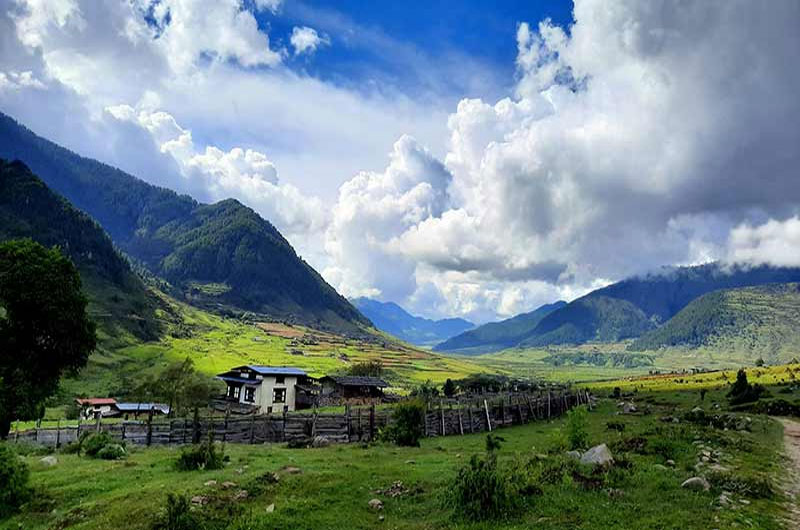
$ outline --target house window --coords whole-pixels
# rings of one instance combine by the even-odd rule
[[[281,375],[277,375],[276,378],[276,384],[285,384],[285,376]]]
[[[240,396],[241,388],[242,387],[237,386],[235,387],[233,387],[233,398],[238,400]]]
[[[230,398],[238,399],[240,390],[241,389],[237,386],[233,385],[229,385],[228,388],[227,396]]]
[[[244,401],[246,402],[253,403],[255,400],[255,388],[253,387],[245,387]]]
[[[277,389],[277,388],[273,390],[273,402],[276,403],[285,403],[286,391],[285,389]]]
[[[267,414],[271,414],[273,411],[273,407],[269,406],[268,408],[267,406]]]

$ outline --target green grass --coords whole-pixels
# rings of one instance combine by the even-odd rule
[[[39,455],[24,458],[31,466],[37,501],[13,518],[1,523],[6,528],[77,528],[81,529],[124,528],[131,530],[146,528],[155,513],[163,506],[167,492],[201,495],[214,491],[225,500],[241,488],[254,492],[241,506],[239,518],[251,522],[242,528],[406,528],[411,529],[482,528],[622,529],[635,528],[729,528],[739,526],[766,529],[779,528],[776,518],[781,512],[781,498],[749,498],[735,510],[715,510],[714,501],[721,491],[694,492],[679,488],[680,482],[696,473],[691,469],[697,459],[696,439],[722,450],[736,477],[745,481],[760,477],[777,478],[781,472],[781,428],[775,421],[755,416],[753,433],[721,431],[689,424],[659,422],[659,416],[695,406],[697,395],[690,392],[640,394],[636,401],[653,409],[648,416],[618,416],[613,402],[605,401],[587,417],[590,444],[605,442],[613,448],[624,446],[627,440],[645,437],[674,452],[675,469],[664,471],[653,466],[664,463],[663,455],[614,449],[615,455],[633,462],[630,472],[614,472],[599,489],[586,488],[568,477],[543,487],[541,494],[528,498],[523,511],[505,520],[468,525],[441,502],[457,470],[473,455],[483,453],[485,435],[471,435],[423,440],[421,448],[402,448],[380,444],[363,447],[355,444],[318,449],[288,449],[281,446],[225,446],[232,462],[220,471],[179,472],[173,467],[179,451],[175,448],[137,449],[123,462],[98,461],[71,455],[58,455],[59,464],[49,469],[38,464]],[[506,429],[497,432],[506,440],[499,454],[502,465],[525,461],[560,445],[565,435],[562,419]],[[374,493],[398,480],[419,492],[394,498]],[[211,479],[238,483],[228,494],[203,484]],[[281,475],[277,484],[256,488],[258,478],[275,471]],[[366,504],[375,496],[384,502],[384,522]],[[624,422],[623,433],[606,428],[608,421]],[[303,472],[296,475],[280,473],[285,466],[298,466]],[[705,402],[722,399],[720,391],[711,391]],[[274,513],[268,513],[265,507],[275,503]],[[616,490],[612,499],[608,487]]]

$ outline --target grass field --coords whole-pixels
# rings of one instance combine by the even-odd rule
[[[652,392],[639,394],[636,401],[650,409],[649,414],[620,416],[610,399],[588,414],[589,444],[608,443],[617,458],[631,464],[597,476],[601,483],[586,482],[567,473],[542,487],[540,492],[527,498],[521,511],[499,521],[468,523],[442,501],[457,471],[473,455],[483,453],[484,435],[423,440],[421,448],[401,448],[385,444],[336,446],[318,449],[290,449],[280,446],[226,446],[231,463],[219,471],[179,472],[173,466],[179,450],[172,448],[135,449],[124,462],[99,461],[73,455],[58,455],[59,463],[48,469],[38,463],[40,455],[24,457],[31,467],[36,500],[0,526],[7,528],[145,529],[163,506],[167,492],[191,495],[207,495],[214,501],[198,510],[217,516],[223,511],[229,528],[268,529],[401,528],[406,529],[483,528],[616,529],[641,528],[681,529],[710,528],[781,528],[777,520],[783,509],[781,494],[765,496],[732,491],[735,508],[719,508],[716,499],[728,484],[747,484],[778,480],[783,468],[780,424],[764,417],[754,416],[752,432],[724,431],[686,423],[665,423],[658,420],[662,414],[678,414],[698,404],[696,392]],[[505,441],[498,455],[503,465],[528,462],[557,462],[564,449],[565,421],[559,420],[499,430]],[[696,473],[693,468],[698,459],[700,442],[721,452],[720,461],[730,468],[729,482],[714,482],[710,493],[679,488],[682,481]],[[390,486],[398,480],[411,491],[394,497],[374,492]],[[382,500],[385,508],[378,513],[367,506],[372,497]],[[711,390],[705,402],[723,401],[721,391]],[[241,489],[248,490],[248,498],[237,503],[230,499]],[[274,471],[281,477],[275,485],[263,479]],[[676,461],[674,469],[661,467],[668,457]],[[224,491],[219,484],[230,480],[238,485]],[[283,472],[287,465],[301,469],[297,475]],[[616,431],[607,427],[608,422],[617,422]],[[204,486],[208,480],[216,480],[218,485]]]

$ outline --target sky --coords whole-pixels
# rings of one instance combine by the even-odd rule
[[[145,180],[211,202],[233,196],[278,226],[297,251],[346,297],[366,296],[398,303],[415,314],[430,317],[462,316],[478,323],[504,318],[562,298],[568,300],[619,279],[668,267],[718,261],[751,264],[800,265],[800,73],[800,3],[793,0],[750,1],[740,0],[609,0],[482,2],[397,2],[258,0],[0,0],[0,108],[36,132],[81,154],[115,165]]]

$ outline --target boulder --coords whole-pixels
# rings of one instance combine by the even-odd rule
[[[580,460],[582,455],[579,451],[573,450],[572,451],[568,451],[566,452],[566,456],[576,460]]]
[[[269,513],[273,513],[275,509],[275,504],[273,503],[266,507],[266,512]]]
[[[611,466],[614,462],[613,457],[606,444],[600,444],[600,445],[593,447],[587,451],[581,456],[580,461],[582,464],[586,464],[604,466]]]
[[[383,505],[382,501],[376,498],[372,498],[368,503],[369,507],[374,510],[381,510],[383,509]]]
[[[50,455],[42,458],[39,461],[42,465],[46,467],[50,467],[55,466],[58,462],[57,458],[54,456]]]
[[[683,488],[689,489],[697,491],[706,491],[710,490],[710,484],[704,477],[692,477],[684,481],[681,485],[682,489]]]
[[[302,472],[300,468],[292,466],[285,466],[282,470],[284,473],[289,474],[298,474]]]
[[[191,497],[191,502],[193,505],[200,506],[207,504],[209,502],[209,498],[206,496],[198,495]]]
[[[204,484],[204,486],[209,487],[215,486],[217,485],[217,481],[212,479],[213,480],[206,481]]]
[[[626,414],[636,413],[637,411],[637,407],[632,403],[628,402],[623,405],[622,410],[623,413]]]

